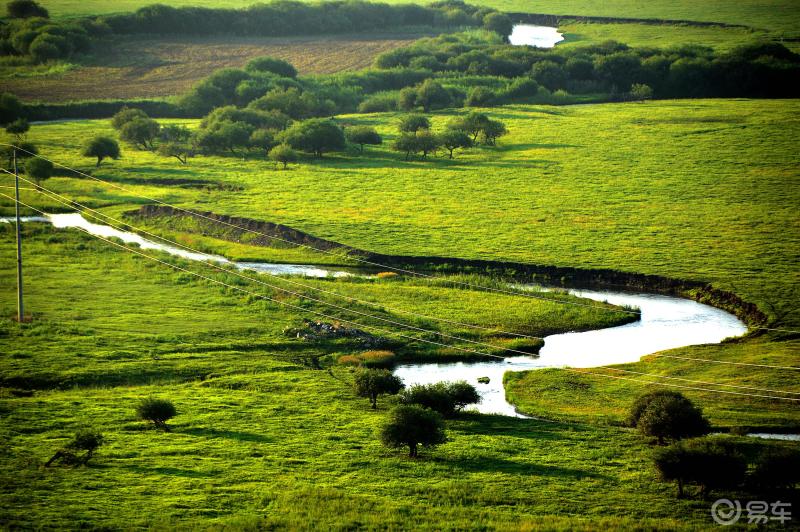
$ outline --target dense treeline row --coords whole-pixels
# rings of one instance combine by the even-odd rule
[[[193,7],[177,8],[160,4],[149,5],[131,13],[64,21],[50,21],[47,10],[31,0],[16,0],[7,6],[8,23],[0,25],[0,54],[39,63],[59,59],[67,59],[76,54],[88,52],[94,40],[105,36],[127,34],[190,35],[228,34],[243,36],[273,36],[326,34],[381,30],[413,26],[447,27],[482,27],[508,35],[511,30],[510,18],[491,9],[471,6],[457,0],[447,0],[427,6],[411,4],[392,5],[351,0],[308,3],[290,0],[274,0],[269,3],[259,3],[244,9],[224,9]]]

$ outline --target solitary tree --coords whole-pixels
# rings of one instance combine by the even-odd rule
[[[423,129],[416,132],[416,151],[422,153],[422,158],[425,159],[429,153],[435,152],[440,146],[440,142],[438,136],[432,133],[430,130]]]
[[[112,138],[101,136],[97,136],[86,143],[81,154],[86,157],[92,157],[97,158],[96,166],[99,167],[102,161],[107,158],[113,159],[115,160],[120,158],[120,151],[118,143]]]
[[[469,135],[462,131],[449,129],[437,135],[439,144],[448,151],[450,160],[454,158],[453,153],[456,148],[467,148],[472,146],[472,141]]]
[[[480,403],[482,398],[474,386],[464,381],[458,381],[447,384],[447,391],[453,401],[456,412],[459,412],[469,405]]]
[[[36,182],[37,186],[41,184],[41,182],[51,177],[53,173],[54,167],[53,163],[47,160],[36,157],[34,157],[24,163],[25,171],[28,176]]]
[[[384,445],[393,448],[409,447],[409,457],[414,458],[418,456],[418,446],[432,447],[445,442],[446,438],[443,421],[439,414],[429,409],[414,405],[402,405],[394,409],[391,413],[389,422],[383,428],[381,432],[381,439]]]
[[[421,129],[430,129],[431,126],[430,121],[426,116],[419,114],[408,114],[400,118],[398,129],[400,133],[415,133]]]
[[[172,402],[167,400],[152,398],[146,398],[139,403],[136,408],[137,417],[141,420],[150,421],[154,424],[156,428],[160,428],[169,431],[166,421],[172,418],[177,414],[176,409]]]
[[[275,162],[283,164],[283,169],[285,170],[290,162],[294,162],[298,160],[298,153],[288,145],[284,143],[276,146],[271,149],[268,154],[268,157]]]
[[[631,426],[636,427],[644,434],[658,439],[659,444],[663,444],[666,438],[678,439],[706,434],[710,431],[710,425],[700,409],[693,405],[691,401],[677,391],[660,390],[640,396],[632,406],[628,421]]]
[[[111,119],[111,124],[114,129],[119,130],[127,123],[137,119],[149,119],[149,116],[141,109],[124,106],[121,110],[116,113]]]
[[[373,127],[365,126],[354,126],[346,129],[345,132],[346,137],[349,142],[359,145],[361,154],[363,153],[364,145],[378,145],[382,144],[382,138]]]
[[[377,398],[381,395],[393,395],[399,393],[404,386],[401,379],[387,370],[379,369],[362,369],[355,374],[354,387],[358,396],[369,398],[373,409],[377,409]]]

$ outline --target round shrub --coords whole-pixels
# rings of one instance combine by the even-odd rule
[[[665,438],[679,439],[707,434],[710,430],[710,425],[707,419],[702,415],[702,411],[681,393],[667,390],[660,390],[640,396],[632,406],[628,421],[629,425],[638,428],[645,435],[658,438],[659,443],[663,444]]]
[[[136,406],[136,411],[138,419],[152,422],[158,428],[169,430],[166,422],[177,414],[176,408],[172,402],[168,400],[153,398],[145,398]]]
[[[414,458],[418,456],[418,446],[431,447],[446,442],[443,419],[438,413],[426,408],[415,405],[404,405],[396,408],[392,411],[388,422],[381,430],[381,442],[388,447],[394,448],[409,447],[409,457]]]

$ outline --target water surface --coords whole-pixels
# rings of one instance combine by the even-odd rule
[[[541,48],[552,48],[559,42],[564,40],[563,35],[554,27],[525,24],[518,24],[513,27],[511,35],[509,37],[509,43],[513,45],[524,45],[533,46]]]

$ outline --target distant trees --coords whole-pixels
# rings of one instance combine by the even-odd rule
[[[346,137],[349,142],[359,145],[359,151],[363,154],[364,145],[378,145],[382,144],[383,140],[382,138],[373,127],[365,126],[351,126],[346,129],[345,132]]]
[[[439,83],[431,79],[427,79],[416,87],[409,87],[402,89],[398,98],[398,108],[402,110],[412,110],[422,107],[423,111],[427,112],[434,109],[440,109],[445,108],[451,105],[453,101],[451,94]]]
[[[439,145],[448,151],[449,158],[453,160],[453,153],[455,149],[462,148],[468,148],[472,146],[473,142],[469,135],[463,131],[450,129],[448,129],[438,135],[438,139]]]
[[[429,119],[423,115],[411,114],[401,117],[398,127],[400,134],[396,139],[393,145],[393,149],[405,154],[405,160],[409,159],[410,155],[420,153],[423,159],[440,148],[444,148],[448,153],[449,158],[453,160],[455,150],[461,148],[468,148],[474,145],[479,137],[485,145],[495,145],[497,138],[507,133],[505,126],[502,122],[491,120],[485,113],[471,112],[464,116],[451,119],[447,124],[445,130],[437,134],[431,132]]]
[[[381,369],[361,369],[356,372],[354,382],[354,386],[357,396],[369,398],[371,405],[373,409],[377,408],[377,398],[382,395],[393,395],[399,393],[403,388],[402,380],[387,370]]]
[[[318,157],[322,157],[325,152],[343,150],[346,145],[346,140],[342,130],[334,121],[322,119],[309,119],[292,125],[285,131],[278,135],[278,140],[289,145],[293,148],[311,153]]]
[[[632,84],[630,92],[630,99],[637,101],[643,101],[652,99],[653,95],[653,91],[651,87],[645,84]]]
[[[415,405],[401,405],[392,410],[389,421],[384,425],[381,431],[381,440],[386,447],[397,448],[407,447],[409,451],[409,457],[417,458],[419,446],[432,447],[446,442],[446,435],[444,429],[444,425],[441,415],[427,408]]]
[[[417,114],[406,114],[400,118],[398,129],[401,133],[415,133],[421,129],[430,129],[431,125],[430,120],[423,115]]]
[[[297,78],[297,71],[294,66],[286,61],[271,57],[266,56],[262,57],[256,58],[247,63],[245,70],[249,72],[268,72],[273,73],[281,77],[293,78]]]
[[[114,160],[119,159],[121,155],[118,143],[112,138],[104,136],[96,136],[86,142],[81,153],[86,157],[92,157],[97,159],[96,167],[100,166],[103,160],[109,158]]]
[[[168,400],[153,398],[145,398],[137,405],[136,410],[137,418],[141,420],[152,422],[156,428],[159,428],[169,432],[169,428],[166,422],[177,414],[176,408],[172,402]]]
[[[710,431],[710,425],[700,409],[694,406],[692,402],[680,393],[666,390],[659,390],[642,395],[634,403],[631,409],[628,420],[629,425],[637,428],[645,435],[657,438],[661,445],[666,438],[678,439],[706,434]]]
[[[488,30],[499,34],[507,41],[513,29],[513,22],[508,16],[503,13],[497,12],[493,12],[484,16],[483,21],[483,27]]]

